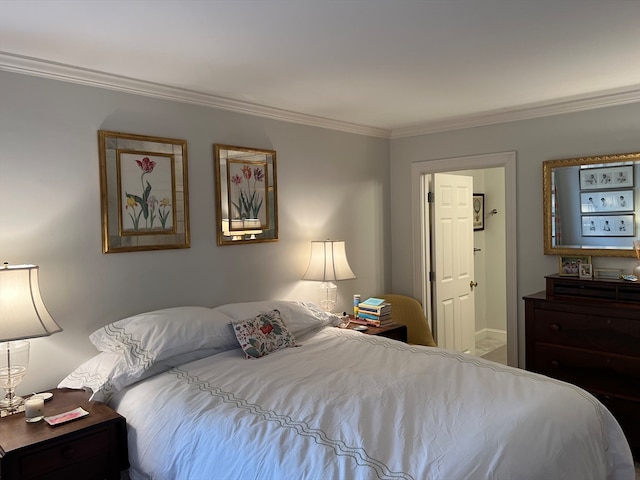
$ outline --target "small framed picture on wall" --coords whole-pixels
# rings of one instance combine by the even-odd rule
[[[484,194],[480,193],[474,193],[472,201],[473,207],[473,227],[474,231],[484,230]]]

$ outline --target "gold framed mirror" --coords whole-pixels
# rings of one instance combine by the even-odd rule
[[[214,144],[215,184],[216,189],[217,241],[218,246],[278,241],[277,189],[276,172],[276,152],[272,150],[257,149],[219,144]]]
[[[633,242],[640,239],[640,153],[629,153],[543,161],[544,253],[551,255],[577,255],[634,257]]]

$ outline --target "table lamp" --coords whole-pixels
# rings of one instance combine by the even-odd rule
[[[335,306],[337,299],[337,286],[333,281],[338,281],[356,278],[350,267],[346,256],[345,241],[328,241],[312,241],[310,261],[307,270],[301,279],[306,280],[320,281],[321,296],[320,305],[325,311],[330,312]]]
[[[0,268],[0,385],[6,392],[5,398],[0,401],[0,408],[13,412],[23,403],[23,399],[15,395],[15,388],[22,380],[28,368],[29,356],[29,343],[26,339],[45,336],[62,331],[61,327],[56,323],[47,310],[40,294],[38,276],[39,267],[34,265],[9,265],[5,262]]]

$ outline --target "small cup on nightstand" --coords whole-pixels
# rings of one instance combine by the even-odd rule
[[[43,419],[44,415],[44,399],[42,396],[34,395],[29,398],[25,400],[25,416],[26,422],[32,423],[37,422]]]

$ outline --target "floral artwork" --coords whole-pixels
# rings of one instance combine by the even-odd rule
[[[233,218],[243,220],[264,218],[261,212],[264,203],[265,181],[265,165],[261,163],[260,164],[239,162],[232,161],[230,164],[230,181],[232,186],[232,190],[230,198],[231,203],[235,211]],[[267,223],[261,221],[260,224]]]
[[[185,140],[99,130],[98,135],[100,170],[100,191],[102,226],[102,253],[114,253],[150,250],[190,248],[187,152],[187,144]]]
[[[216,205],[216,235],[218,246],[251,243],[278,241],[278,221],[276,167],[276,151],[219,144],[214,144],[215,189]]]
[[[122,193],[123,197],[123,230],[137,232],[153,230],[167,230],[173,227],[172,219],[171,178],[171,159],[163,156],[143,156],[128,154],[121,154]]]

